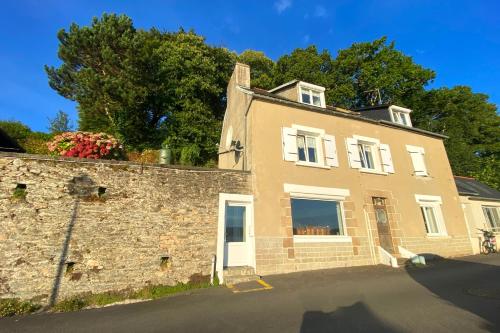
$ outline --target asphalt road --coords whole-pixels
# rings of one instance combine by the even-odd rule
[[[45,313],[22,317],[0,319],[0,332],[260,332],[471,332],[500,332],[500,255],[467,257],[453,260],[437,261],[424,268],[396,269],[380,266],[338,269],[270,276],[264,279],[275,289],[245,293],[235,293],[224,287],[198,291],[157,300],[70,313],[50,314]]]

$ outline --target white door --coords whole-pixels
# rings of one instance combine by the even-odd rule
[[[246,266],[251,265],[250,259],[251,257],[250,253],[251,247],[250,238],[253,237],[253,233],[251,221],[251,210],[250,204],[246,203],[233,202],[227,201],[225,208],[224,242],[224,267],[235,266]]]

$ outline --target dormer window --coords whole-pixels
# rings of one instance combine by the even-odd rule
[[[325,87],[318,86],[303,82],[300,82],[298,86],[299,88],[299,98],[301,103],[307,104],[319,107],[325,107],[325,102],[324,93]]]
[[[400,124],[406,126],[412,127],[411,119],[410,118],[410,114],[412,110],[405,108],[393,105],[389,107],[390,114],[392,122]]]

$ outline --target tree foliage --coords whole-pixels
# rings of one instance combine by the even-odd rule
[[[244,50],[238,57],[238,61],[245,64],[249,65],[251,70],[251,83],[252,87],[256,87],[268,90],[276,86],[275,79],[274,80],[275,63],[262,52],[258,51],[250,50]]]
[[[71,131],[73,127],[70,123],[69,115],[63,111],[60,110],[53,119],[49,119],[49,132],[53,134],[59,134],[59,133]]]
[[[148,31],[136,30],[129,17],[103,14],[102,18],[94,18],[90,26],[71,25],[68,31],[62,30],[57,34],[60,42],[58,54],[63,63],[58,68],[46,66],[50,86],[63,96],[77,102],[79,113],[79,126],[81,130],[112,133],[127,145],[136,148],[157,147],[166,140],[174,151],[181,151],[185,145],[198,145],[199,154],[194,163],[202,163],[216,156],[219,129],[223,116],[225,90],[236,56],[225,49],[207,45],[203,37],[183,30],[173,33],[164,33],[154,29]]]

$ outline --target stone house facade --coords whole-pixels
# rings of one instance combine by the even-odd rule
[[[383,105],[353,111],[325,105],[324,87],[295,80],[268,91],[251,87],[249,66],[237,63],[227,89],[228,102],[221,135],[219,157],[219,168],[249,171],[252,179],[252,195],[241,201],[235,198],[219,203],[218,270],[221,275],[224,267],[248,265],[260,275],[326,268],[377,264],[384,261],[396,266],[397,258],[423,254],[447,257],[471,254],[472,249],[458,194],[443,143],[444,136],[413,127],[411,121],[411,110],[393,105]],[[244,214],[242,209],[234,206],[243,206],[252,213]]]

